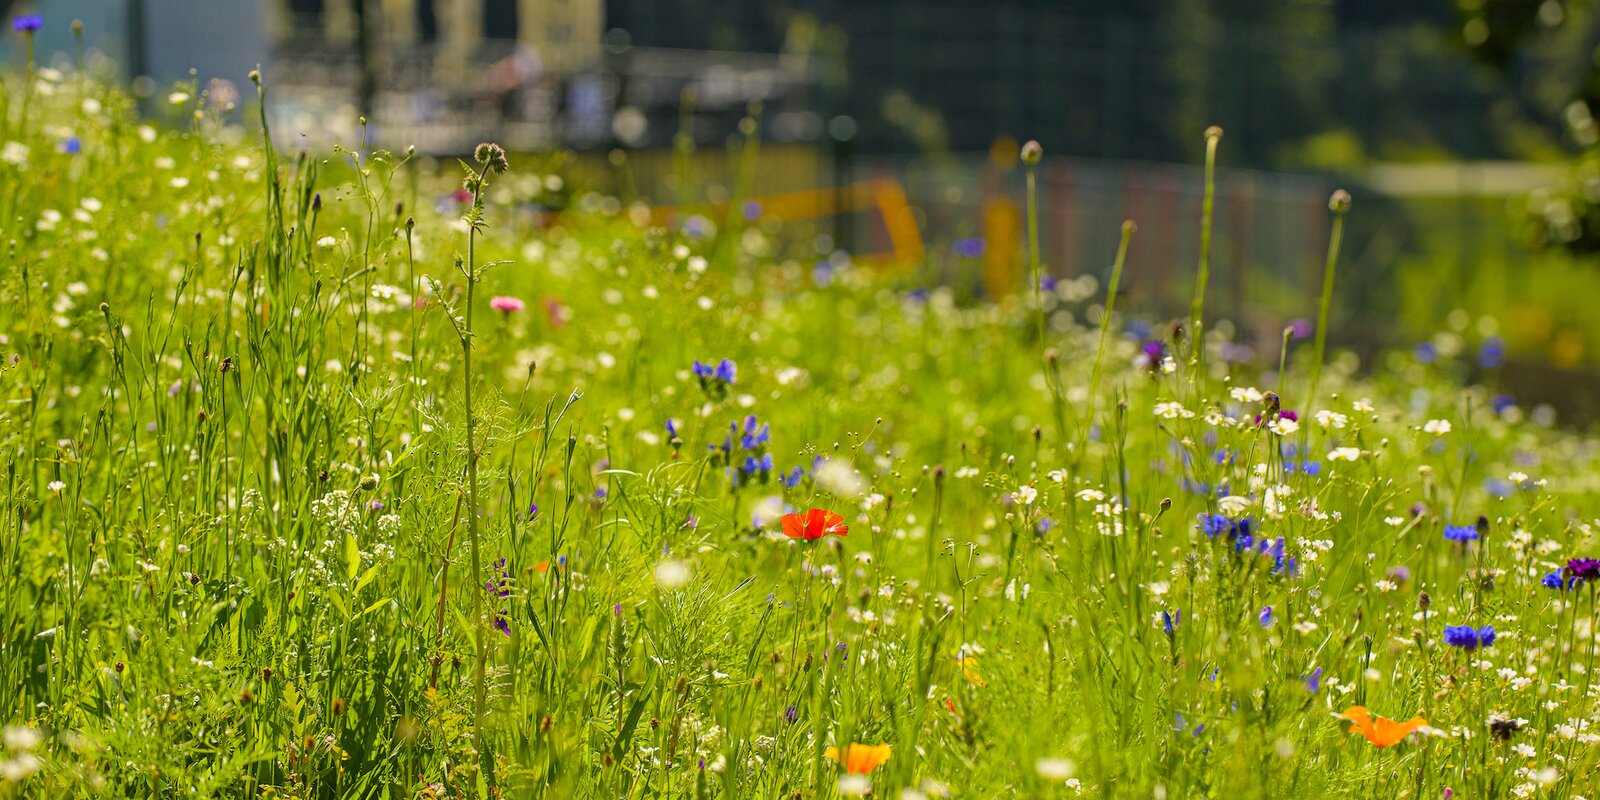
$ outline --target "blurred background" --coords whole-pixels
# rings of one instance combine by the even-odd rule
[[[442,165],[486,138],[538,160],[541,203],[555,214],[589,188],[678,220],[719,219],[735,201],[743,223],[782,232],[780,258],[826,265],[845,257],[901,271],[909,288],[943,282],[974,298],[1017,291],[1025,252],[1019,142],[1038,139],[1046,154],[1040,173],[1042,249],[1051,277],[1087,289],[1106,275],[1123,218],[1139,222],[1126,279],[1132,304],[1153,318],[1181,313],[1193,287],[1206,126],[1221,125],[1212,309],[1238,323],[1242,340],[1273,347],[1286,323],[1313,315],[1328,232],[1327,195],[1339,186],[1356,196],[1339,283],[1333,340],[1368,355],[1399,346],[1422,360],[1477,352],[1479,364],[1570,410],[1589,402],[1600,338],[1592,297],[1600,296],[1600,163],[1593,112],[1600,108],[1600,8],[1568,0],[171,0],[0,0],[7,13],[43,14],[42,58],[68,59],[74,45],[67,21],[83,19],[87,46],[157,114],[173,82],[192,81],[222,104],[250,89],[245,72],[262,64],[274,133],[282,147],[413,146]]]

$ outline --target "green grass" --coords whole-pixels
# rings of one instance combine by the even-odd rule
[[[1206,359],[1173,339],[1167,368],[1139,363],[1142,342],[1122,332],[1141,310],[1119,303],[1113,320],[1078,282],[1001,305],[962,303],[839,259],[822,285],[810,264],[772,261],[779,222],[699,237],[635,224],[633,210],[570,186],[572,209],[550,222],[528,208],[558,184],[514,156],[508,173],[483,172],[482,206],[449,198],[463,172],[384,152],[272,154],[258,128],[229,127],[188,88],[146,126],[125,97],[97,82],[44,73],[31,90],[12,72],[1,95],[0,238],[8,250],[0,290],[0,451],[6,453],[0,559],[0,794],[29,797],[829,797],[861,787],[822,755],[829,745],[890,744],[893,756],[868,777],[875,797],[1408,797],[1593,796],[1596,782],[1595,587],[1552,592],[1539,579],[1571,557],[1594,555],[1600,476],[1596,442],[1491,410],[1487,390],[1455,384],[1456,365],[1394,358],[1365,376],[1335,353],[1308,398],[1312,356],[1304,342],[1246,365],[1223,357],[1228,327],[1208,319]],[[1224,484],[1294,568],[1199,530]],[[1422,714],[1432,730],[1384,750],[1345,732],[1332,714],[1359,703],[1396,720]],[[784,507],[842,513],[849,536],[794,542],[780,533]],[[1253,422],[1269,389],[1300,414],[1300,431],[1281,435]],[[735,468],[763,451],[800,481],[730,480],[725,439]],[[1468,654],[1440,642],[1445,624],[1494,625],[1494,646]],[[1463,549],[1441,533],[1484,515],[1488,535]],[[731,386],[695,378],[695,360],[738,364]],[[1506,742],[1489,735],[1492,714],[1527,720]],[[744,449],[746,417],[770,427],[770,442]],[[1302,445],[1321,469],[1300,471],[1288,445]],[[524,299],[522,311],[495,311],[492,296]],[[1498,498],[1511,472],[1532,476]]]

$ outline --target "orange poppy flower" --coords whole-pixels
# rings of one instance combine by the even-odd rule
[[[783,533],[790,538],[810,540],[819,539],[827,535],[846,536],[849,530],[841,515],[824,509],[812,508],[802,514],[787,514],[782,517]]]
[[[1428,725],[1427,721],[1418,716],[1402,722],[1380,716],[1374,718],[1365,707],[1357,705],[1350,708],[1337,716],[1352,723],[1350,733],[1358,733],[1364,736],[1369,742],[1378,747],[1392,746],[1418,730]]]
[[[870,745],[856,743],[849,745],[842,761],[836,747],[828,747],[824,754],[826,758],[840,762],[848,774],[863,775],[868,774],[890,759],[892,747],[888,744]]]

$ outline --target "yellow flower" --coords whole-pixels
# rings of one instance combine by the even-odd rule
[[[977,658],[971,654],[959,653],[956,658],[964,677],[971,683],[980,687],[986,687],[987,683],[981,676],[978,670]]]
[[[892,748],[889,744],[869,745],[856,743],[849,745],[843,758],[841,759],[837,747],[828,747],[824,754],[826,758],[840,762],[848,774],[865,775],[889,760]]]

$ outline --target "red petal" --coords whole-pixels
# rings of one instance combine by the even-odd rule
[[[804,538],[804,521],[800,514],[787,514],[782,517],[782,526],[784,535],[790,538]]]

